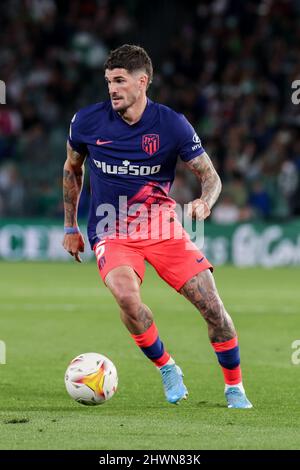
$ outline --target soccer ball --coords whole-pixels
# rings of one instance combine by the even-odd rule
[[[67,391],[71,397],[81,404],[88,405],[97,405],[102,404],[113,396],[117,389],[118,381],[117,371],[112,361],[105,356],[97,353],[85,353],[78,356],[72,360],[67,369],[65,375],[65,383]]]

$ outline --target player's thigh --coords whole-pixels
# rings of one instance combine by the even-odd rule
[[[139,293],[139,289],[141,282],[141,280],[132,267],[128,266],[119,266],[109,271],[109,272],[106,276],[104,281],[106,285],[111,291],[114,295],[120,292],[130,292]]]

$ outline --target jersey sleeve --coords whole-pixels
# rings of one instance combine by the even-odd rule
[[[180,157],[183,161],[188,161],[200,155],[205,152],[204,148],[202,146],[201,141],[194,128],[185,117],[182,113],[179,117],[179,121],[177,126],[178,146],[178,153]]]
[[[80,122],[80,115],[78,111],[73,117],[70,124],[69,134],[68,141],[70,145],[73,149],[81,154],[86,154],[87,152],[87,147],[85,143],[84,142],[84,138],[82,134]]]

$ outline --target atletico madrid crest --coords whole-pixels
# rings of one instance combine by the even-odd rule
[[[151,156],[159,150],[159,135],[155,134],[148,134],[142,136],[142,148],[145,152]]]

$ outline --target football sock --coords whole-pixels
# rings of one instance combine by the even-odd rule
[[[158,367],[162,367],[167,364],[171,357],[164,349],[164,346],[162,342],[159,337],[157,328],[154,322],[153,322],[146,332],[138,335],[131,335],[136,343],[140,348],[145,355]]]
[[[225,384],[225,393],[228,389],[229,388],[233,386],[239,388],[239,390],[243,393],[245,393],[245,390],[243,386],[242,382],[239,383],[234,385],[229,385]]]
[[[170,358],[167,362],[167,363],[163,365],[174,365],[175,363],[174,359],[171,357]],[[164,366],[160,366],[159,368],[163,367]]]
[[[239,351],[238,340],[236,336],[230,340],[224,342],[216,343],[211,343],[214,349],[216,354],[224,376],[225,384],[229,386],[236,386],[242,383],[242,377],[240,363],[240,356]]]

